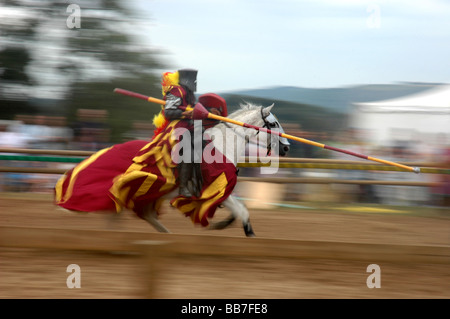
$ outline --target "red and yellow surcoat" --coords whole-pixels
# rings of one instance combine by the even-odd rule
[[[57,205],[70,210],[90,212],[97,211],[121,211],[124,207],[133,211],[142,218],[147,205],[159,212],[163,196],[171,192],[178,187],[176,166],[170,154],[177,142],[172,133],[174,129],[187,125],[187,121],[175,120],[167,124],[161,132],[150,141],[131,141],[101,150],[83,161],[67,172],[60,178],[55,187],[55,201]],[[232,193],[237,181],[236,167],[222,156],[224,160],[220,163],[209,163],[202,162],[201,167],[204,181],[200,197],[187,198],[178,196],[171,200],[171,204],[191,219],[194,223],[206,226],[210,223],[208,219],[212,218],[218,206]]]

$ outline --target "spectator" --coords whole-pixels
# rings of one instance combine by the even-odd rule
[[[68,149],[70,144],[73,139],[73,132],[71,128],[67,126],[67,122],[66,117],[58,116],[48,117],[47,120],[49,128],[50,128],[49,133],[48,148],[50,149],[61,150]]]
[[[13,129],[17,122],[4,122],[0,124],[0,147],[12,149],[17,148],[27,148],[27,140],[23,134],[19,131]],[[27,177],[25,174],[11,173],[0,173],[0,191],[19,190],[25,190],[27,187]],[[6,161],[2,161],[2,165],[10,167],[13,166],[20,166],[24,164],[16,161],[8,161],[4,160]],[[15,153],[5,153],[5,155],[12,155]]]
[[[110,131],[106,124],[108,113],[106,110],[79,109],[77,112],[77,121],[74,123],[73,130],[74,137],[73,141],[72,148],[90,151],[96,151],[105,147],[108,146],[110,135]]]

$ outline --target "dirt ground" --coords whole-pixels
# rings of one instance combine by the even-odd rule
[[[448,264],[395,262],[374,263],[380,266],[381,288],[368,288],[366,281],[371,273],[367,271],[368,263],[354,260],[235,257],[193,256],[185,255],[181,258],[167,260],[158,282],[158,298],[169,299],[177,298],[252,299],[294,299],[315,298],[319,299],[352,298],[450,298],[450,268]],[[394,207],[381,207],[373,205],[301,203],[302,207],[251,210],[251,219],[256,235],[261,238],[276,238],[296,240],[341,241],[357,243],[370,243],[424,245],[450,245],[450,212],[442,208]],[[0,247],[0,298],[142,298],[145,287],[143,274],[146,266],[139,255],[109,252],[79,251]],[[127,211],[114,220],[110,215],[72,213],[57,209],[48,194],[17,194],[0,194],[0,226],[42,227],[64,229],[79,229],[81,237],[84,230],[115,230],[139,232],[157,232],[150,226]],[[226,230],[214,231],[194,226],[178,212],[167,208],[160,220],[174,233],[191,235],[202,234],[244,237],[243,231],[238,222]],[[66,268],[72,264],[79,264],[81,272],[81,288],[68,289],[66,280],[70,274]],[[229,215],[227,211],[219,209],[214,219],[219,220]]]

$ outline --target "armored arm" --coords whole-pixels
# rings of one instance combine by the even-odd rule
[[[181,119],[182,115],[183,110],[182,110],[178,108],[181,104],[182,102],[181,98],[169,93],[166,97],[166,103],[164,109],[164,113],[167,119],[170,120]]]

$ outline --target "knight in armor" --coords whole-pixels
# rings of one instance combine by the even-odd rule
[[[163,110],[164,116],[168,121],[178,120],[189,121],[188,129],[190,134],[186,134],[186,138],[191,138],[191,160],[187,163],[182,161],[177,165],[180,186],[179,187],[179,195],[186,197],[199,196],[202,186],[201,166],[194,158],[201,158],[202,154],[194,154],[193,139],[192,110],[186,110],[186,107],[194,107],[197,103],[201,103],[208,111],[217,115],[227,116],[226,103],[224,99],[217,95],[212,93],[204,94],[199,98],[199,102],[196,102],[196,98],[194,94],[197,88],[197,75],[198,71],[194,69],[181,69],[175,72],[165,72],[162,76],[162,93],[166,102]],[[214,125],[218,122],[214,120],[209,120],[203,122],[203,129]]]
[[[164,115],[167,120],[171,121],[176,120],[191,121],[192,114],[192,110],[186,110],[186,107],[194,107],[196,100],[195,95],[197,84],[197,70],[191,69],[182,69],[175,72],[167,72],[162,75],[162,88],[164,99],[166,103],[164,107]],[[191,160],[187,162],[182,161],[177,165],[179,182],[179,195],[186,197],[198,196],[201,189],[201,169],[195,165],[193,156],[191,156]],[[192,130],[190,135],[186,134],[183,138],[193,138]],[[188,186],[189,181],[191,181],[191,189],[195,192],[193,193]],[[193,146],[190,153],[193,154]]]

